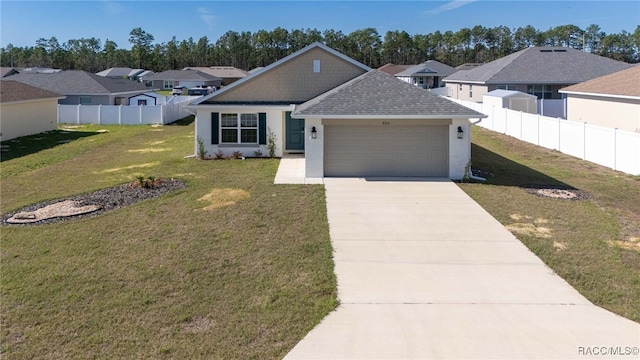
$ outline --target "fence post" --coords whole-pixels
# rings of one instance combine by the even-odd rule
[[[118,125],[122,125],[122,107],[119,107],[118,110]]]
[[[561,123],[560,118],[557,118],[558,126],[558,151],[561,151]]]
[[[99,104],[98,107],[98,124],[101,125],[102,125],[102,104]]]
[[[613,133],[613,170],[617,170],[617,134],[618,128],[614,128]]]
[[[520,111],[520,135],[519,139],[522,140],[523,138],[523,113],[524,112]]]
[[[142,110],[142,106],[139,106],[139,122],[142,126],[143,122],[143,117]]]
[[[80,109],[81,105],[79,104],[77,108],[77,117],[76,122],[79,126],[80,124],[80,111],[81,113]]]
[[[537,141],[536,145],[540,146],[540,115],[538,114],[536,114],[537,118],[536,116],[537,133]]]
[[[585,160],[586,160],[587,139],[586,134],[586,128],[587,122],[583,122],[583,154],[582,159]]]

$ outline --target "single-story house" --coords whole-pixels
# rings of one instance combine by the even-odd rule
[[[517,91],[497,89],[486,93],[483,97],[483,103],[490,106],[494,106],[498,108],[506,108],[512,110],[533,114],[537,114],[537,96]]]
[[[640,132],[640,66],[637,65],[628,69],[561,89],[560,93],[565,94],[567,99],[567,120],[623,130],[635,132]]]
[[[126,67],[113,67],[115,68],[110,68],[97,73],[95,74],[97,75],[109,78],[116,79],[128,79],[136,81],[139,81],[139,75],[146,71],[142,69],[134,69]]]
[[[43,132],[54,130],[57,128],[57,108],[58,100],[65,98],[62,95],[19,82],[10,80],[0,80],[0,117],[2,121],[0,123],[0,141],[4,141],[23,136],[31,135]]]
[[[196,70],[222,79],[221,86],[226,86],[247,76],[248,72],[231,66],[212,66],[208,67],[187,67],[183,70]]]
[[[458,70],[452,67],[434,60],[429,60],[425,62],[414,66],[395,74],[395,76],[399,79],[424,89],[437,88],[445,86],[441,81],[441,79],[454,73]]]
[[[204,73],[200,71],[188,69],[189,70],[168,70],[145,77],[143,82],[152,83],[152,87],[167,90],[181,86],[187,88],[192,88],[198,86],[209,86],[217,88],[221,87],[222,79],[219,77]]]
[[[292,153],[303,153],[305,157],[305,176],[312,179],[333,176],[366,177],[397,176],[444,177],[454,179],[462,178],[470,157],[469,119],[484,118],[484,115],[396,79],[390,75],[370,68],[320,43],[314,43],[218,91],[193,102],[192,107],[196,113],[196,152],[200,140],[210,155],[220,151],[227,155],[239,150],[246,156],[252,156],[256,150],[268,155],[270,139],[276,146],[276,157]]]
[[[57,73],[45,74],[30,74],[20,73],[6,78],[65,95],[64,99],[59,100],[59,104],[64,105],[128,105],[128,98],[143,93],[150,92],[149,88],[140,83],[126,79],[115,79],[107,78],[83,71],[77,70],[70,70]]]
[[[564,87],[630,68],[633,65],[575,49],[562,47],[530,47],[466,71],[458,71],[443,79],[451,96],[457,99],[476,102],[482,102],[484,94],[497,89],[512,90],[536,95],[538,99],[562,99],[559,90]]]

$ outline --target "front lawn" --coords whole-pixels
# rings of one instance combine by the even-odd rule
[[[138,175],[186,181],[188,188],[85,219],[41,225],[1,227],[1,354],[8,359],[111,358],[261,358],[281,358],[336,305],[336,287],[322,186],[273,185],[278,159],[203,161],[183,156],[194,154],[194,124],[188,121],[168,126],[83,126],[3,143],[2,163],[1,214],[6,214],[37,202],[65,198],[134,181]]]
[[[508,229],[551,268],[593,303],[634,321],[640,322],[640,177],[627,175],[550,150],[545,149],[493,132],[474,126],[473,135],[472,157],[473,167],[487,171],[493,174],[485,184],[460,184],[461,188],[472,197]],[[545,187],[553,189],[567,189],[583,196],[580,200],[565,200],[534,195],[532,190],[539,187]]]

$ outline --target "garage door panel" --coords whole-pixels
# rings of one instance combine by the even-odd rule
[[[444,177],[448,176],[448,126],[335,126],[325,126],[325,154],[324,158],[325,176],[433,176]]]

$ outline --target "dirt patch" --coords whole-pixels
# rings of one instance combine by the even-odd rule
[[[184,332],[191,333],[200,333],[204,332],[209,329],[212,325],[212,321],[206,318],[202,317],[196,317],[184,323],[180,326]]]
[[[81,205],[77,202],[69,200],[64,200],[38,209],[34,211],[22,212],[17,213],[6,220],[8,223],[15,224],[33,223],[57,217],[66,217],[90,213],[101,209],[101,205]]]
[[[151,163],[147,163],[132,165],[126,167],[118,168],[107,169],[100,172],[101,173],[111,173],[120,171],[125,170],[129,170],[143,168],[149,168],[154,166],[159,165],[159,162],[153,162]]]
[[[524,186],[527,192],[542,197],[564,200],[576,200],[587,199],[591,197],[586,193],[568,186],[551,185],[529,184]]]
[[[640,252],[640,238],[635,237],[631,237],[627,240],[620,240],[608,241],[609,244],[620,247],[627,250],[631,250],[635,251]]]
[[[146,148],[142,149],[128,150],[129,153],[152,153],[169,151],[171,149],[161,148]]]
[[[540,238],[551,238],[552,230],[548,227],[542,226],[549,223],[548,219],[539,218],[535,219],[530,216],[518,214],[511,214],[510,218],[517,222],[506,226],[505,226],[509,231],[513,233],[525,235],[529,235]]]
[[[223,188],[225,189],[215,189],[210,193],[205,195],[198,199],[198,201],[205,202],[208,204],[200,210],[206,211],[216,209],[222,207],[233,205],[238,202],[249,197],[250,195],[247,191],[240,189]]]

